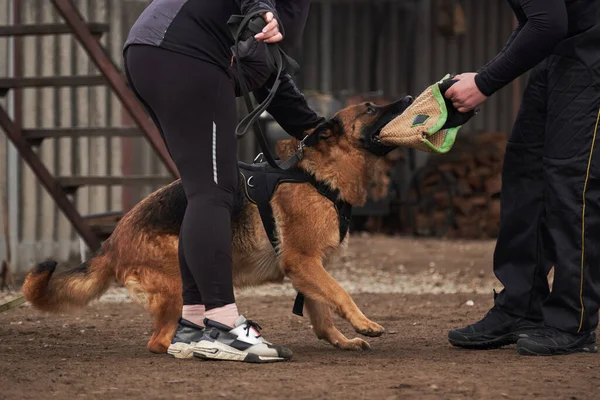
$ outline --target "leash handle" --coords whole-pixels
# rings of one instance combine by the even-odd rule
[[[244,136],[251,127],[260,146],[266,160],[271,167],[282,170],[286,170],[291,168],[302,158],[303,154],[300,150],[293,156],[284,162],[278,164],[272,154],[264,134],[258,120],[261,114],[268,108],[275,96],[279,88],[281,75],[284,69],[284,55],[290,70],[297,71],[300,67],[293,59],[288,56],[275,44],[266,44],[267,48],[273,59],[277,68],[277,72],[275,81],[266,99],[253,110],[253,105],[243,72],[241,59],[239,56],[239,43],[245,30],[246,25],[252,24],[254,29],[250,29],[250,33],[258,29],[257,34],[261,30],[264,25],[260,14],[269,10],[260,10],[243,17],[239,16],[231,16],[228,22],[229,28],[234,38],[235,44],[234,49],[234,54],[240,89],[242,93],[248,113],[239,123],[236,127],[235,134],[238,139]]]

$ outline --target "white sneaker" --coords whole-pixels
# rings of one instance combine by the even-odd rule
[[[193,350],[198,341],[202,338],[203,334],[204,328],[193,323],[185,319],[180,318],[177,329],[167,352],[172,357],[180,359],[189,359],[193,358]]]
[[[205,327],[203,335],[199,342],[195,346],[192,353],[195,357],[207,360],[222,360],[237,361],[253,363],[267,363],[272,362],[287,361],[292,358],[292,352],[288,348],[273,345],[262,337],[259,330],[262,328],[256,323],[246,319],[240,315],[236,320],[233,328],[208,319],[204,320]]]

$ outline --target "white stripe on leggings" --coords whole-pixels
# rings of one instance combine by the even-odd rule
[[[218,184],[217,171],[216,149],[216,125],[213,121],[212,143],[212,151],[213,171],[213,177],[215,184]]]

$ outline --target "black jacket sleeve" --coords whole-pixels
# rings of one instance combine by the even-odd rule
[[[281,127],[290,135],[298,139],[302,139],[305,131],[316,126],[326,118],[320,116],[309,106],[305,96],[300,91],[295,84],[290,75],[286,73],[282,73],[280,80],[280,85],[267,110]],[[275,78],[273,75],[266,85],[254,91],[253,93],[256,99],[261,102],[268,96],[270,86],[271,88]]]
[[[568,18],[565,0],[521,0],[520,4],[526,18],[521,29],[516,30],[513,40],[509,44],[508,48],[479,72],[475,79],[476,84],[481,92],[488,97],[540,62],[549,55],[555,46],[566,36],[568,29]]]
[[[481,73],[491,65],[496,62],[497,59],[502,56],[511,45],[514,41],[517,36],[523,28],[523,24],[519,23],[515,30],[514,30],[502,49],[496,56],[478,70],[478,73]]]
[[[288,73],[283,72],[280,77],[280,85],[274,97],[267,110],[281,127],[290,135],[301,140],[306,130],[314,127],[325,119],[317,114],[308,104],[306,98],[297,87],[292,78]],[[280,28],[284,25],[288,26],[292,33],[281,42],[279,46],[292,48],[298,44],[303,33],[310,3],[308,0],[291,0],[277,4],[280,20]],[[261,103],[267,98],[276,76],[272,76],[265,85],[253,91],[255,98]],[[275,1],[267,1],[275,6]]]

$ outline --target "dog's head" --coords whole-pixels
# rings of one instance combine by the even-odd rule
[[[319,144],[323,143],[325,147],[335,147],[346,148],[351,147],[364,153],[368,156],[380,157],[387,154],[397,147],[387,146],[379,141],[378,136],[383,127],[409,107],[413,100],[412,96],[406,96],[392,103],[381,106],[368,102],[349,106],[337,112],[334,117],[316,127],[310,135],[317,135]]]
[[[299,165],[303,168],[342,192],[344,199],[352,204],[362,204],[366,199],[366,189],[372,177],[375,162],[394,148],[384,145],[378,141],[378,134],[384,126],[407,109],[413,101],[412,97],[407,96],[388,105],[380,106],[368,102],[349,106],[339,111],[330,119],[322,123],[312,130],[304,139],[306,146],[304,156]],[[282,160],[292,156],[297,150],[299,145],[297,139],[281,140],[278,144],[278,154]]]

